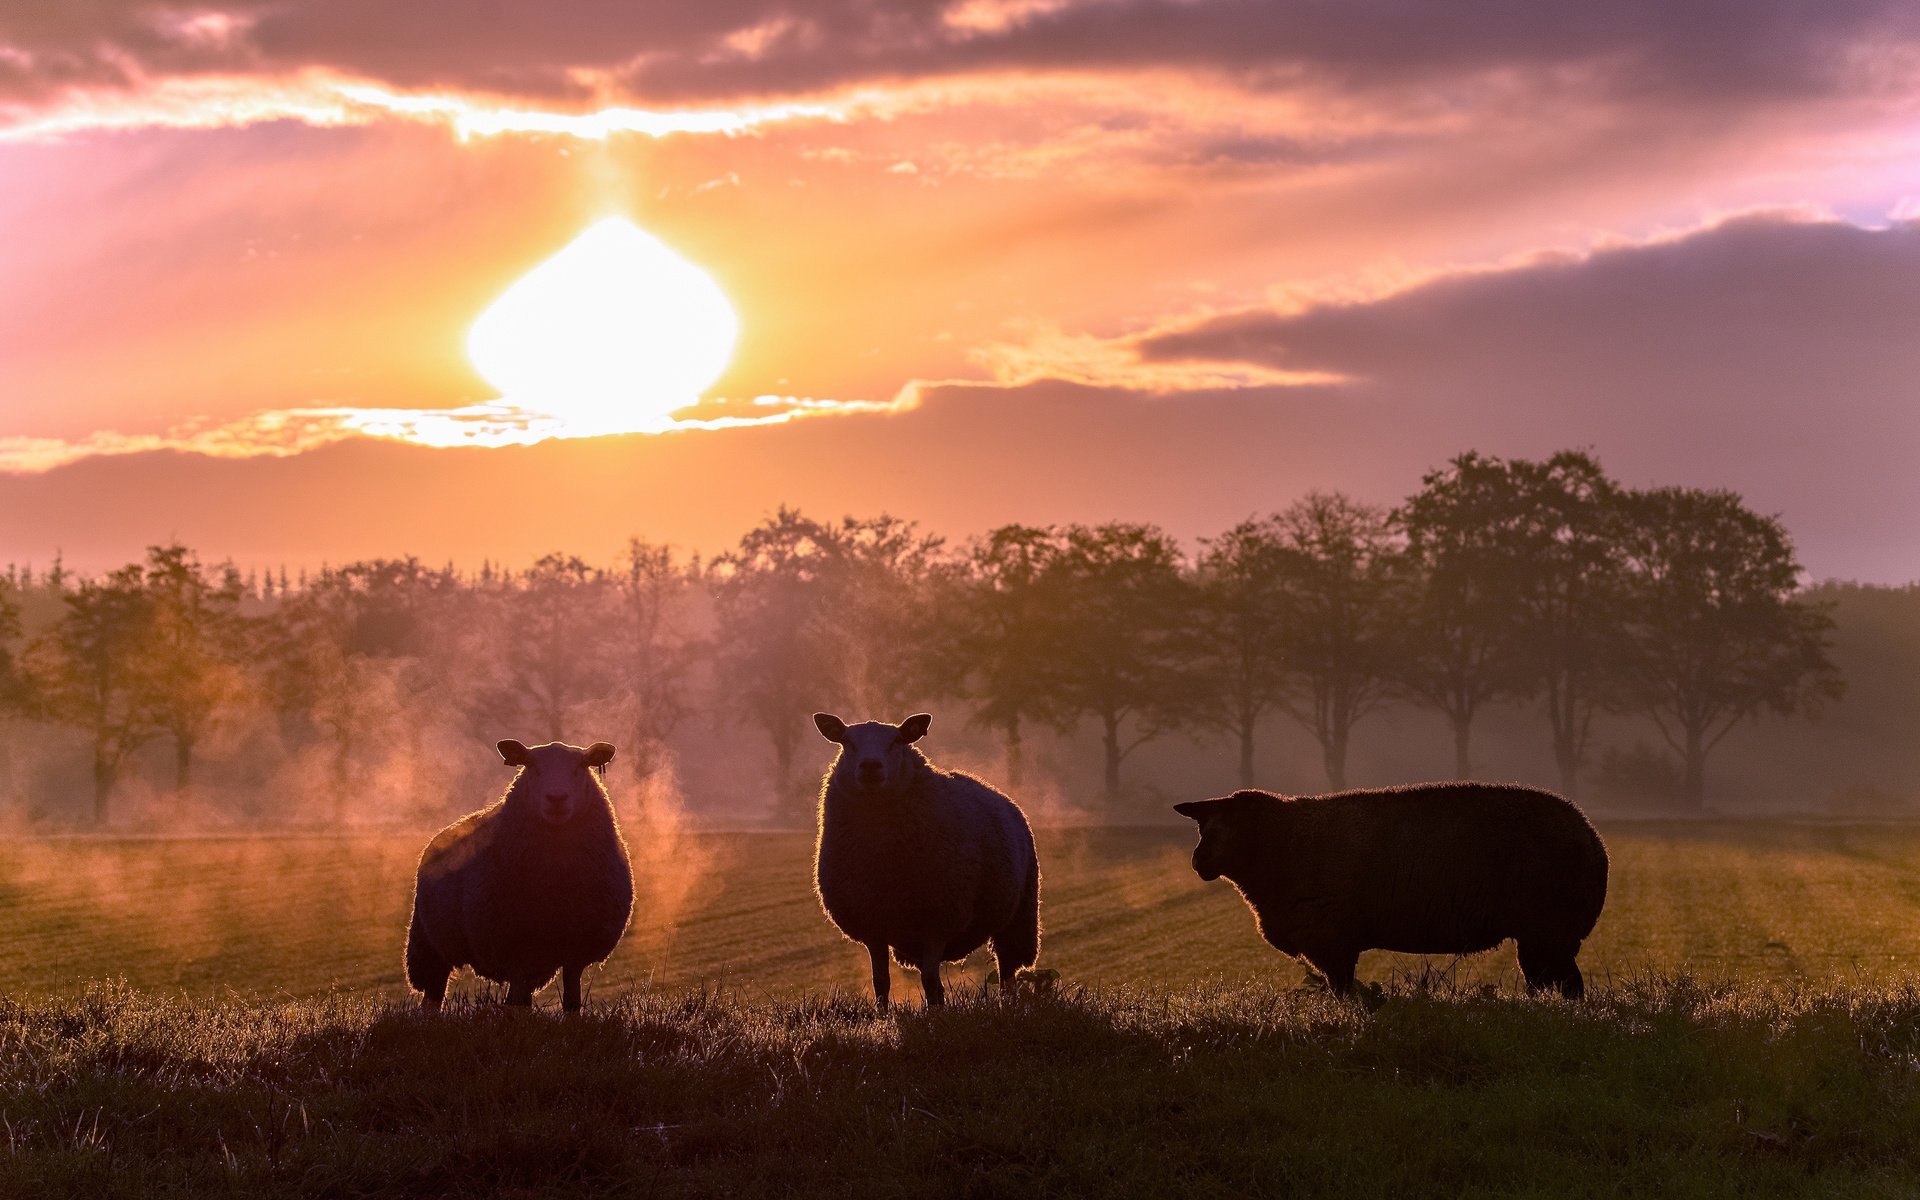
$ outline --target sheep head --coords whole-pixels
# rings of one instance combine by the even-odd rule
[[[1224,875],[1233,875],[1239,866],[1251,834],[1248,817],[1249,803],[1241,798],[1252,793],[1237,793],[1231,796],[1180,803],[1173,806],[1176,812],[1195,821],[1199,828],[1200,839],[1192,856],[1192,867],[1201,880],[1210,882]]]
[[[872,721],[849,725],[833,714],[817,713],[814,718],[817,727],[826,739],[839,745],[841,749],[832,769],[839,781],[860,794],[879,795],[899,790],[924,758],[911,746],[928,732],[931,715],[917,714],[896,725]]]
[[[563,825],[593,805],[606,803],[606,793],[600,777],[616,751],[609,742],[597,742],[584,748],[558,742],[529,747],[516,740],[502,740],[496,746],[504,763],[521,769],[508,794],[508,803],[525,806],[549,824]]]

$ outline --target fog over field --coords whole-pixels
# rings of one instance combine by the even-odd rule
[[[783,507],[709,559],[635,536],[620,555],[599,562],[559,549],[531,563],[438,568],[424,557],[242,572],[174,542],[109,573],[16,564],[0,577],[0,818],[17,831],[428,828],[494,799],[509,777],[490,748],[497,739],[612,741],[615,804],[665,837],[680,828],[805,828],[831,747],[812,729],[811,712],[887,720],[930,711],[934,760],[1002,784],[1040,825],[1167,823],[1170,804],[1252,784],[1291,794],[1462,776],[1543,784],[1602,812],[1644,815],[1766,814],[1898,817],[1920,811],[1920,753],[1901,731],[1920,721],[1920,596],[1913,588],[1809,581],[1783,525],[1725,491],[1620,486],[1590,454],[1569,451],[1541,461],[1464,454],[1431,471],[1392,509],[1316,491],[1190,543],[1149,524],[1007,525],[952,542],[897,514],[821,518]]]
[[[400,836],[253,837],[17,840],[1,845],[0,991],[13,995],[77,996],[100,979],[117,978],[140,990],[195,997],[315,998],[337,993],[403,1000],[400,952],[420,839]],[[1718,982],[1889,984],[1912,978],[1920,950],[1920,829],[1903,826],[1713,821],[1603,821],[1613,866],[1607,909],[1580,958],[1591,987],[1679,975]],[[713,987],[759,1000],[864,994],[866,956],[830,927],[812,890],[812,840],[804,834],[694,833],[662,845],[647,827],[629,827],[638,890],[633,925],[612,960],[587,976],[597,1000]],[[1244,904],[1226,883],[1202,884],[1187,865],[1192,839],[1184,830],[1042,830],[1044,966],[1071,984],[1169,990],[1245,983],[1297,987],[1305,968],[1263,943]],[[1438,977],[1455,986],[1522,990],[1511,945],[1467,959],[1373,953],[1362,958],[1361,979],[1386,984]],[[993,962],[984,950],[950,976],[977,989]],[[498,998],[494,986],[463,975],[455,997]],[[917,996],[911,973],[896,967],[896,995]]]

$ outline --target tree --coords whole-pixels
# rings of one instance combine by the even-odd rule
[[[1508,465],[1470,452],[1423,476],[1422,488],[1392,516],[1405,536],[1409,586],[1408,627],[1399,661],[1398,680],[1409,696],[1441,713],[1451,725],[1457,778],[1473,777],[1471,741],[1474,718],[1491,702],[1527,695],[1529,683],[1516,650],[1514,631],[1519,614],[1520,589],[1528,567],[1522,547],[1512,535],[1515,497]]]
[[[736,549],[715,559],[710,568],[718,619],[717,672],[733,716],[757,726],[767,737],[775,759],[776,788],[784,806],[797,818],[802,800],[812,794],[795,779],[794,763],[800,739],[813,731],[807,715],[842,694],[837,638],[831,630],[845,569],[845,550],[836,532],[783,505],[776,514],[745,534]]]
[[[1842,693],[1842,684],[1826,653],[1833,622],[1825,609],[1797,599],[1801,570],[1788,534],[1777,520],[1753,512],[1732,492],[1669,487],[1628,493],[1623,499],[1625,552],[1631,601],[1631,697],[1636,708],[1650,716],[1666,742],[1682,759],[1682,796],[1689,808],[1704,808],[1706,758],[1739,723],[1768,711],[1781,715],[1810,712]]]
[[[84,581],[62,595],[65,611],[53,629],[28,649],[41,712],[55,720],[81,729],[92,743],[93,821],[105,826],[110,816],[110,797],[126,759],[165,730],[151,703],[154,691],[145,675],[149,667],[148,645],[153,621],[152,603],[140,564],[130,564],[97,581]]]
[[[972,544],[954,570],[941,577],[934,593],[935,619],[926,639],[933,652],[931,670],[937,686],[976,703],[969,725],[997,730],[1004,746],[1009,787],[1018,788],[1024,779],[1024,734],[1030,721],[1059,722],[1059,714],[1045,668],[1050,639],[1043,582],[1062,549],[1062,536],[1051,527],[1010,525],[996,529]]]
[[[147,703],[159,724],[175,743],[175,789],[188,788],[196,748],[243,686],[241,665],[248,655],[249,622],[239,613],[243,590],[239,574],[230,564],[211,575],[185,546],[174,544],[149,548],[142,581],[149,598],[149,623],[141,678],[152,691]]]
[[[27,679],[17,653],[17,647],[22,631],[20,604],[16,596],[17,586],[10,578],[0,582],[0,717],[25,710],[29,704]]]
[[[444,631],[459,582],[449,574],[424,567],[416,558],[360,562],[324,572],[309,586],[292,589],[281,571],[281,602],[268,627],[266,643],[272,693],[283,714],[310,722],[327,744],[330,761],[328,785],[335,824],[346,822],[349,798],[363,793],[367,780],[365,750],[396,723],[408,747],[408,761],[419,761],[421,720],[401,717],[418,710],[407,702],[426,691],[435,672],[424,663],[431,658],[458,658],[440,652],[456,640]]]
[[[475,714],[499,728],[541,740],[565,740],[571,718],[586,704],[613,692],[611,587],[605,574],[574,555],[550,553],[484,596],[485,606],[469,635],[473,663],[484,664],[484,683],[475,691]]]
[[[1336,493],[1314,491],[1272,518],[1287,567],[1284,651],[1296,684],[1281,709],[1313,734],[1319,744],[1329,785],[1336,790],[1345,789],[1347,755],[1353,727],[1388,700],[1395,675],[1402,565],[1386,511]]]
[[[1577,796],[1579,770],[1586,757],[1594,716],[1619,705],[1626,601],[1622,549],[1620,490],[1590,454],[1565,450],[1544,461],[1486,459],[1489,469],[1505,477],[1495,480],[1497,535],[1508,548],[1515,566],[1514,642],[1521,674],[1544,699],[1562,791],[1571,798]]]
[[[1248,519],[1213,539],[1202,539],[1203,551],[1196,568],[1195,620],[1190,628],[1193,656],[1209,686],[1199,698],[1203,717],[1238,740],[1240,786],[1254,787],[1256,779],[1255,747],[1258,725],[1269,712],[1284,710],[1290,683],[1287,649],[1293,610],[1294,557],[1278,518]]]
[[[1041,582],[1044,597],[1045,647],[1041,661],[1047,688],[1060,714],[1092,716],[1100,723],[1104,761],[1104,795],[1110,808],[1119,802],[1122,763],[1134,750],[1190,718],[1191,677],[1180,670],[1175,634],[1191,606],[1179,549],[1168,535],[1151,525],[1116,522],[1093,527],[1076,525],[1065,530],[1063,547],[1048,563]]]
[[[842,559],[835,584],[834,618],[822,632],[836,643],[841,678],[852,700],[887,721],[897,721],[930,692],[935,652],[932,645],[934,579],[945,566],[942,538],[920,533],[917,523],[883,513],[873,518],[845,517],[832,534]]]
[[[672,548],[633,537],[608,581],[612,591],[610,623],[610,656],[617,690],[625,699],[631,715],[630,745],[622,748],[622,754],[640,779],[650,778],[666,761],[666,742],[690,712],[689,681],[698,646],[687,627],[692,573],[675,562]]]

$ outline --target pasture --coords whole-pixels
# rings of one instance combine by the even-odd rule
[[[401,945],[421,835],[352,838],[56,839],[0,842],[0,994],[73,995],[95,981],[118,978],[138,990],[187,995],[300,999],[338,992],[399,998]],[[1873,984],[1902,979],[1920,968],[1920,826],[1709,821],[1603,823],[1613,865],[1606,911],[1580,959],[1590,982],[1679,973],[1707,980],[1792,980]],[[866,988],[864,956],[828,926],[811,891],[811,836],[797,833],[656,833],[630,827],[638,891],[634,924],[614,959],[588,979],[597,997],[707,987],[769,1001]],[[1077,984],[1175,989],[1223,983],[1298,984],[1304,970],[1261,944],[1246,908],[1226,882],[1202,885],[1189,870],[1190,826],[1040,831],[1045,933],[1041,964]],[[1361,978],[1379,981],[1410,972],[1444,971],[1457,982],[1518,984],[1511,945],[1490,955],[1459,962],[1371,953],[1362,958]],[[954,976],[979,980],[989,965],[983,952]],[[900,972],[895,996],[918,996],[911,973]],[[455,990],[485,991],[469,976]]]
[[[417,838],[17,841],[0,848],[0,1196],[295,1195],[1198,1195],[1896,1196],[1920,1192],[1920,831],[1901,827],[1708,822],[1603,824],[1615,866],[1608,910],[1583,957],[1593,997],[1584,1004],[1522,998],[1510,948],[1464,963],[1367,955],[1361,977],[1386,985],[1371,1009],[1301,987],[1302,969],[1261,946],[1236,895],[1191,877],[1184,828],[1043,832],[1047,934],[1042,961],[1060,981],[989,1003],[966,987],[951,1010],[875,1016],[865,1000],[863,956],[827,928],[808,889],[810,841],[799,834],[691,834],[657,845],[633,831],[644,886],[636,929],[595,983],[584,1019],[503,1011],[469,979],[439,1020],[399,1004],[399,947]],[[917,1006],[917,989],[903,973],[895,995]]]

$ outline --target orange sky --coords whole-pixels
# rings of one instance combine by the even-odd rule
[[[235,3],[46,5],[0,13],[0,524],[0,557],[110,564],[167,535],[255,562],[392,553],[515,560],[558,546],[605,555],[630,531],[711,551],[782,501],[830,512],[891,509],[960,536],[999,521],[1148,517],[1195,537],[1317,484],[1390,502],[1460,448],[1524,454],[1589,444],[1626,479],[1735,486],[1788,519],[1816,573],[1903,580],[1920,575],[1914,396],[1920,329],[1920,12],[1894,0],[1629,0],[1623,4],[1064,0],[792,5],[755,0],[634,6],[576,0],[489,8],[249,0]],[[466,331],[500,291],[604,215],[626,216],[711,273],[738,311],[740,343],[698,414],[789,414],[762,395],[819,401],[785,423],[474,452],[367,443],[338,414],[390,408],[438,411],[497,399],[466,358]]]

